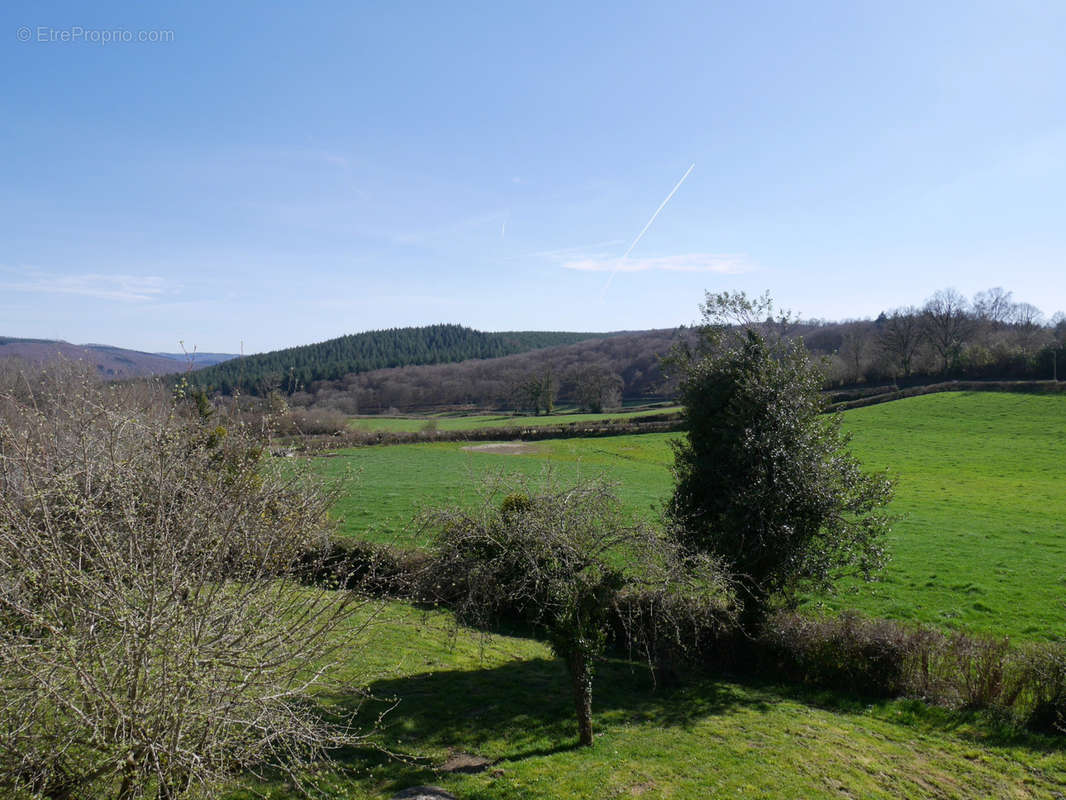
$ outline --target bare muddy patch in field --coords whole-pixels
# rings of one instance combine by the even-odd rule
[[[439,769],[444,772],[475,774],[486,770],[493,762],[486,758],[476,755],[461,752],[454,753],[441,765]]]
[[[537,452],[537,448],[531,445],[519,442],[499,442],[476,445],[464,446],[462,449],[466,451],[508,455],[528,454]]]

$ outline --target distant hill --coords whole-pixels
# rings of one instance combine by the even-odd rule
[[[384,368],[460,362],[472,359],[487,359],[604,337],[603,333],[551,332],[522,331],[486,333],[452,323],[428,326],[388,329],[348,335],[318,343],[235,359],[199,370],[194,382],[208,390],[231,394],[238,389],[244,394],[261,396],[274,389],[290,394],[307,388],[316,382],[340,380],[346,376]]]
[[[173,359],[150,353],[103,345],[76,345],[62,341],[0,337],[0,359],[16,358],[33,365],[41,365],[60,358],[83,362],[94,366],[102,378],[119,379],[172,373],[182,371],[182,366]]]
[[[174,360],[180,362],[183,367],[191,362],[194,369],[200,369],[208,366],[212,366],[241,356],[237,354],[200,352],[182,353],[164,353],[160,352],[152,354],[162,357]]]
[[[472,359],[455,363],[406,366],[369,371],[329,381],[321,381],[291,397],[292,404],[347,413],[379,413],[392,409],[402,412],[420,412],[460,407],[506,410],[534,410],[538,403],[530,390],[542,390],[546,385],[557,403],[591,408],[612,407],[622,402],[670,398],[677,392],[675,383],[663,374],[660,359],[681,341],[692,341],[692,328],[618,332],[574,343],[488,359]]]

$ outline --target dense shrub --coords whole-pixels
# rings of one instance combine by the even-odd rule
[[[907,687],[908,671],[914,643],[908,631],[898,624],[883,620],[869,620],[851,612],[838,617],[818,619],[795,613],[783,613],[771,617],[759,640],[764,667],[795,682],[877,696],[894,696],[903,693]]]
[[[1066,732],[1066,649],[1062,644],[1043,644],[1031,645],[1021,652],[1017,660],[1019,672],[1019,693],[1024,704],[1026,726],[1032,729],[1043,732]]]
[[[906,696],[953,708],[996,711],[1037,732],[1066,732],[1066,644],[1044,643],[1011,649],[1008,639],[959,633],[947,634],[931,628],[845,613],[835,617],[816,618],[796,613],[773,614],[760,638],[749,642],[763,674],[802,684],[881,697]]]
[[[970,709],[1009,708],[1013,706],[1020,686],[1017,681],[1008,681],[1010,646],[1006,638],[980,637],[957,633],[948,638],[944,653],[946,674],[954,676],[955,680],[950,682],[955,695],[954,704]]]
[[[839,415],[824,415],[825,399],[820,390],[823,377],[801,341],[781,334],[790,322],[786,316],[774,321],[769,297],[750,300],[742,293],[707,295],[700,347],[678,350],[674,359],[681,376],[680,393],[688,424],[686,437],[673,443],[675,488],[666,510],[676,536],[683,546],[720,558],[733,574],[742,603],[745,628],[754,633],[777,602],[791,603],[799,591],[828,589],[842,575],[852,573],[868,578],[885,562],[883,541],[892,520],[883,509],[892,496],[892,482],[884,475],[868,473],[849,451]]]
[[[553,651],[566,662],[572,684],[581,745],[590,746],[593,740],[591,713],[593,668],[608,646],[618,598],[634,591],[660,598],[658,605],[645,605],[638,625],[628,629],[644,642],[647,627],[678,628],[674,615],[715,603],[723,611],[730,606],[730,599],[717,564],[706,558],[683,559],[672,543],[644,523],[627,517],[609,485],[596,481],[564,488],[487,486],[481,506],[472,510],[457,508],[438,509],[427,516],[427,524],[434,535],[435,571],[447,591],[459,590],[451,604],[460,620],[484,626],[504,616],[518,615],[544,634]]]
[[[317,548],[308,551],[301,560],[300,578],[306,583],[319,586],[355,589],[366,595],[401,598],[416,601],[433,600],[436,594],[432,585],[431,557],[423,550],[397,548],[382,544],[347,538],[334,537],[324,551]]]

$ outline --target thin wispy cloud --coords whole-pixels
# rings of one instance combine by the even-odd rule
[[[0,277],[0,289],[33,293],[56,294],[66,294],[135,303],[153,302],[169,290],[167,283],[163,277],[92,273],[77,275],[61,275],[22,270],[19,278],[13,280]]]
[[[744,255],[732,254],[690,253],[671,256],[627,258],[597,256],[576,258],[563,261],[562,266],[567,269],[589,272],[640,272],[654,270],[675,272],[732,274],[739,274],[751,271],[754,267]]]
[[[557,260],[577,257],[588,258],[595,258],[602,257],[588,251],[611,247],[626,243],[621,239],[613,239],[594,243],[532,252],[514,256],[507,260],[522,258],[544,258]]]

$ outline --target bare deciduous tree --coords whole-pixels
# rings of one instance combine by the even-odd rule
[[[1033,304],[1023,302],[1014,305],[1011,316],[1011,321],[1015,327],[1021,347],[1026,350],[1030,350],[1034,348],[1043,330],[1043,312]]]
[[[886,317],[880,333],[879,344],[882,350],[902,372],[904,378],[909,378],[913,368],[914,360],[923,340],[923,334],[920,313],[917,309],[911,307],[894,310]]]
[[[358,600],[349,593],[310,589],[291,580],[295,564],[315,546],[330,498],[291,473],[287,476],[262,461],[259,447],[237,427],[215,424],[208,405],[185,413],[165,396],[106,386],[86,377],[51,379],[0,393],[0,792],[6,797],[44,797],[56,800],[208,797],[240,771],[271,765],[298,775],[302,765],[329,747],[359,740],[348,724],[326,726],[309,696],[345,639],[340,628]]]
[[[964,296],[954,289],[939,290],[928,300],[923,308],[923,324],[926,336],[941,359],[942,368],[945,372],[958,366],[964,346],[971,332],[972,320],[968,302]]]
[[[1049,324],[1056,341],[1061,345],[1066,341],[1066,312],[1058,311],[1052,316]]]
[[[995,287],[988,290],[976,293],[973,303],[974,316],[979,320],[997,325],[1001,325],[1010,322],[1015,304],[1012,299],[1012,292],[1005,290],[1001,287]]]
[[[867,371],[868,354],[870,342],[868,331],[864,330],[862,325],[857,324],[852,326],[844,334],[839,356],[846,365],[847,369],[846,378],[849,382],[860,382],[864,377]]]
[[[595,413],[601,413],[605,410],[620,406],[623,383],[622,378],[607,365],[603,363],[590,363],[573,369],[568,376],[566,387],[582,409]]]

